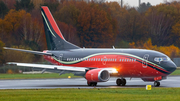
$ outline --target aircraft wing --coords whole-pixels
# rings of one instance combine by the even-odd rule
[[[63,66],[53,65],[37,64],[25,63],[8,62],[7,64],[20,66],[27,67],[32,67],[39,68],[48,69],[61,70],[75,71],[85,72],[86,69],[88,69],[88,68],[84,68],[82,67],[83,68],[79,67]]]
[[[14,65],[26,67],[30,67],[41,68],[45,69],[58,70],[72,71],[77,72],[85,72],[91,68],[79,67],[66,66],[52,65],[38,64],[24,63],[10,62],[9,62],[6,64],[13,65]],[[117,73],[117,70],[113,68],[104,68],[104,70],[107,70],[110,74],[113,73]],[[94,69],[96,69],[95,67]]]

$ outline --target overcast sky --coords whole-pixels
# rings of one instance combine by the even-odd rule
[[[141,0],[141,3],[146,2],[144,3],[150,2],[152,6],[153,5],[156,5],[164,2],[165,1],[180,1],[180,0]],[[126,4],[127,3],[131,6],[138,6],[139,4],[139,0],[123,0],[124,3],[122,4]],[[117,1],[121,2],[121,0],[108,0],[111,1]]]

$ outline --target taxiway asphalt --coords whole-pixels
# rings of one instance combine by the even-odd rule
[[[92,86],[87,86],[87,82],[86,79],[82,78],[72,78],[68,79],[64,78],[66,79],[32,79],[14,80],[0,80],[0,89],[43,89],[60,88],[95,88]],[[130,78],[126,78],[127,82],[126,86],[116,86],[116,78],[112,77],[114,78],[109,78],[111,79],[107,82],[101,82],[97,84],[96,88],[134,88],[145,87],[147,85],[152,85],[152,87],[154,83],[152,82],[145,82],[143,81],[139,78],[132,78],[130,81]],[[180,87],[180,76],[170,76],[165,80],[160,81],[161,84],[160,87]]]

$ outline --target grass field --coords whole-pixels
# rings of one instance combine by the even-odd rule
[[[0,79],[41,79],[45,78],[43,79],[48,78],[68,78],[68,76],[70,76],[74,78],[80,77],[78,76],[73,76],[75,75],[68,73],[70,74],[64,74],[60,76],[59,75],[58,73],[45,73],[43,74],[0,74]]]
[[[172,74],[169,75],[180,75],[180,69],[175,70]]]
[[[60,74],[54,73],[45,73],[43,74],[0,74],[0,79],[38,79],[53,78],[68,78],[68,76],[71,76],[72,78],[76,78],[80,76],[75,76],[72,74],[64,74],[60,76],[58,75]],[[172,75],[180,75],[180,70],[178,69],[171,74]]]
[[[180,88],[152,88],[152,90],[150,91],[148,91],[144,88],[98,88],[94,88],[90,89],[37,89],[17,90],[0,90],[0,101],[50,101],[48,100],[55,101],[127,101],[129,100],[138,101],[179,101],[180,97],[179,95],[180,93]]]

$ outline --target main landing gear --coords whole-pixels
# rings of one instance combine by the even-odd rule
[[[88,86],[97,86],[97,82],[89,82],[87,81]]]
[[[159,81],[155,81],[154,83],[154,87],[159,87],[160,86],[160,82]]]
[[[122,78],[123,79],[117,79],[116,82],[117,86],[125,86],[126,84],[126,79]]]

